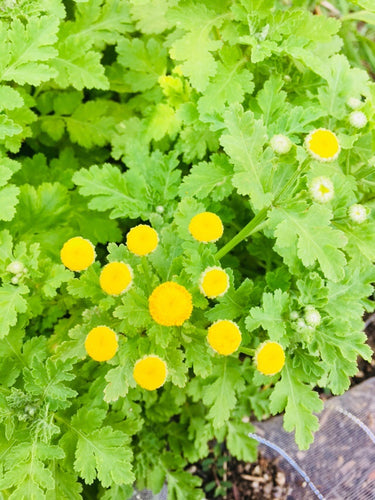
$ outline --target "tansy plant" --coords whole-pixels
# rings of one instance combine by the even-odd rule
[[[189,466],[209,455],[208,441],[224,442],[231,455],[249,462],[257,457],[248,417],[264,418],[282,412],[286,431],[293,431],[299,447],[306,450],[312,441],[322,406],[316,387],[342,394],[357,370],[357,356],[372,357],[362,329],[362,312],[372,310],[375,250],[375,179],[374,134],[375,86],[361,64],[374,68],[372,37],[375,9],[369,0],[341,1],[339,10],[315,2],[270,0],[122,0],[18,0],[1,4],[0,167],[0,355],[1,496],[14,499],[126,499],[133,495],[133,485],[159,491],[166,480],[170,500],[204,499],[200,478],[189,473]]]

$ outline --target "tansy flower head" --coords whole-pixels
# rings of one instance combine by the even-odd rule
[[[215,214],[211,212],[203,212],[194,216],[191,220],[189,224],[189,231],[194,238],[199,241],[204,243],[217,241],[222,235],[224,230],[222,222],[220,218]]]
[[[108,327],[104,326],[99,326],[92,329],[88,334],[85,341],[85,348],[88,355],[93,359],[97,361],[107,361],[114,357],[118,348],[118,343],[116,334],[113,330]]]
[[[165,326],[180,326],[190,317],[193,309],[192,301],[192,297],[189,291],[184,287],[172,281],[168,281],[155,288],[149,298],[149,311],[153,319],[159,324]]]
[[[314,178],[311,182],[309,190],[312,198],[316,201],[321,203],[325,203],[329,201],[333,198],[334,194],[334,187],[332,182],[329,178],[322,176]]]
[[[95,258],[95,249],[92,243],[88,240],[81,237],[74,237],[65,242],[60,252],[61,261],[66,267],[72,271],[82,271],[86,269],[94,262]]]
[[[137,361],[134,367],[133,371],[133,375],[134,379],[138,385],[145,389],[150,390],[154,390],[162,386],[165,382],[167,375],[167,365],[162,359],[155,355],[149,355]]]
[[[270,145],[273,151],[278,154],[285,154],[289,152],[292,146],[292,143],[290,139],[286,136],[281,134],[277,134],[272,137],[270,141]]]
[[[227,273],[221,268],[216,266],[207,268],[201,275],[199,284],[200,290],[202,294],[209,298],[215,298],[224,295],[228,289],[229,285],[229,277]]]
[[[308,135],[305,140],[305,144],[307,149],[314,158],[321,161],[330,161],[334,160],[338,157],[340,150],[340,146],[337,138],[335,134],[331,131],[324,128],[320,128],[315,130]]]
[[[365,127],[368,121],[366,115],[361,111],[353,111],[349,116],[349,121],[352,126],[359,129]]]
[[[359,224],[363,223],[367,218],[368,214],[366,209],[363,205],[359,204],[354,204],[348,209],[348,213],[351,220],[356,223]]]
[[[111,262],[103,267],[99,279],[100,285],[103,291],[111,295],[118,295],[123,293],[128,290],[132,283],[133,278],[133,274],[132,269],[128,264],[121,262]]]
[[[227,320],[218,320],[208,328],[207,340],[210,346],[218,353],[224,355],[229,355],[237,350],[242,340],[242,336],[238,326],[233,321]]]
[[[256,351],[255,356],[255,361],[256,367],[258,371],[265,375],[273,375],[279,372],[283,367],[285,363],[285,356],[284,351],[282,347],[279,343],[271,341],[266,341],[260,345]]]
[[[128,232],[126,242],[129,251],[139,256],[144,256],[154,251],[158,244],[158,235],[156,231],[152,227],[148,225],[141,224],[134,227]]]

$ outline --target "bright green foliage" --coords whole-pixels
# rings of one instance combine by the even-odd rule
[[[205,0],[5,0],[0,10],[0,290],[0,498],[66,500],[95,497],[110,500],[131,498],[134,486],[159,491],[167,480],[169,500],[204,499],[201,478],[188,472],[190,465],[208,456],[210,441],[225,442],[229,454],[247,462],[256,459],[256,442],[248,437],[250,415],[262,419],[284,411],[284,428],[294,433],[298,447],[305,449],[311,444],[322,405],[316,387],[339,395],[348,388],[360,356],[370,361],[371,355],[363,330],[362,313],[373,310],[375,243],[374,149],[375,86],[365,69],[375,72],[374,9],[371,0],[339,1],[340,16],[333,18],[323,2],[320,16],[310,13],[314,3],[301,0],[290,5],[280,0]],[[183,285],[192,297],[193,312],[181,325],[168,327],[154,321],[148,300],[154,288],[168,280]],[[235,321],[241,333],[241,346],[228,357],[214,352],[207,340],[207,328],[217,320]],[[167,379],[161,388],[150,392],[136,383],[133,374],[135,362],[153,353],[167,362]],[[65,242],[78,235],[95,245],[95,262],[82,272],[72,272],[62,264],[60,252]],[[117,334],[118,350],[110,360],[100,363],[89,357],[84,346],[88,333],[97,326],[108,326]],[[120,295],[109,295],[99,285],[103,265],[119,261],[130,265],[134,276],[130,289]],[[318,127],[330,130],[337,136],[341,151],[332,162],[321,162],[309,153],[305,138]],[[257,371],[253,353],[267,339],[281,343],[287,360],[280,372],[268,377]],[[188,227],[193,216],[206,211],[219,215],[224,233],[216,242],[203,243],[194,239]],[[158,247],[144,258],[131,253],[126,244],[129,230],[139,224],[151,225],[158,234]],[[227,292],[209,300],[201,288],[202,272],[219,265],[230,277]],[[334,194],[328,201],[311,188],[314,179],[324,176],[333,182]],[[353,101],[368,120],[361,129],[350,124]],[[364,206],[363,219],[350,216],[349,208],[356,203]],[[312,307],[318,312],[316,326],[308,323],[306,313]]]
[[[280,381],[276,384],[271,396],[271,410],[273,414],[281,411],[285,408],[284,426],[285,430],[290,431],[295,430],[296,434],[296,439],[301,449],[307,449],[313,440],[313,436],[312,432],[317,430],[319,425],[317,417],[311,413],[322,411],[323,404],[316,392],[312,391],[312,389],[295,375],[287,364],[284,369],[283,375]]]
[[[286,333],[285,323],[283,315],[285,312],[288,301],[288,294],[278,289],[272,294],[268,293],[263,294],[262,303],[262,308],[258,307],[252,308],[249,316],[246,320],[247,330],[252,331],[260,326],[267,331],[269,338],[274,341],[280,341]]]

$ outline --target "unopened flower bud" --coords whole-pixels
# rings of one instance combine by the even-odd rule
[[[278,154],[285,154],[289,152],[292,146],[292,142],[291,141],[287,136],[280,134],[273,136],[270,141],[270,144],[273,151]]]
[[[7,271],[13,274],[19,274],[25,271],[23,270],[25,269],[23,263],[19,261],[12,261],[7,267]]]
[[[318,326],[321,322],[321,316],[319,312],[313,307],[311,306],[306,308],[305,313],[305,320],[308,326],[314,327]]]
[[[362,106],[362,102],[360,99],[353,97],[352,97],[348,99],[347,104],[351,109],[357,109]]]
[[[353,111],[349,116],[349,121],[352,126],[358,129],[365,127],[368,121],[366,115],[361,111]]]

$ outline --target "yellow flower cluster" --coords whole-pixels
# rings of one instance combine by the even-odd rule
[[[167,281],[154,288],[148,299],[149,313],[154,321],[163,326],[180,326],[191,317],[193,309],[192,295],[185,287],[173,281]],[[239,349],[242,339],[242,334],[237,324],[230,320],[222,319],[211,324],[207,330],[207,342],[216,353],[227,356],[232,354]],[[144,389],[152,391],[160,387],[165,383],[168,371],[166,362],[154,353],[136,361],[133,370],[133,376],[136,383]],[[100,362],[112,359],[118,350],[118,341],[117,334],[107,326],[97,326],[89,331],[85,340],[85,350],[92,359]],[[109,295],[117,296],[125,292],[131,287],[133,280],[133,271],[130,265],[124,262],[115,261],[109,263],[102,268],[99,279],[100,288]],[[81,237],[74,237],[67,241],[61,250],[61,259],[64,265],[73,271],[81,271],[88,268],[95,261],[95,249],[91,242]],[[210,212],[204,212],[194,216],[190,221],[189,230],[192,236],[198,241],[206,243],[216,241],[223,233],[223,227],[220,217]],[[271,375],[280,372],[285,362],[285,355],[282,346],[276,342],[267,341],[260,345],[255,354],[256,367],[262,374]],[[159,240],[157,232],[148,225],[140,224],[129,231],[126,242],[128,250],[138,256],[142,257],[151,253],[157,248]],[[229,289],[229,277],[225,270],[218,266],[207,267],[202,273],[198,283],[201,293],[211,299],[222,296]]]

